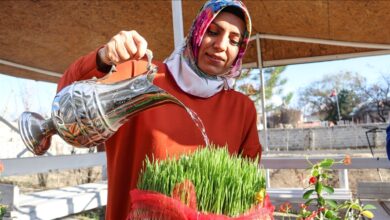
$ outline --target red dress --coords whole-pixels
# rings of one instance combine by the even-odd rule
[[[205,144],[201,133],[184,108],[172,103],[167,103],[141,112],[134,116],[115,133],[106,143],[108,178],[108,202],[106,212],[106,219],[111,220],[126,219],[130,206],[129,191],[135,188],[142,163],[146,156],[162,159],[169,155],[177,155],[192,151]],[[200,98],[184,93],[177,85],[164,63],[156,62],[158,70],[153,83],[176,97],[197,114],[203,122],[208,137],[211,143],[221,146],[227,146],[230,153],[238,153],[251,158],[261,155],[261,147],[256,126],[256,112],[253,102],[246,96],[233,90],[224,90],[209,98]],[[98,71],[96,65],[96,50],[73,63],[65,73],[58,85],[58,90],[75,81],[91,78],[95,76],[99,78],[105,75]],[[107,81],[119,80],[117,78],[128,78],[145,72],[146,61],[129,61],[117,66],[118,72],[113,74]]]

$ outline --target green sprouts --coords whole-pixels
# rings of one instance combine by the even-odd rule
[[[191,154],[187,155],[183,155],[179,158],[169,158],[161,161],[146,159],[144,168],[138,182],[138,188],[142,190],[152,190],[170,196],[176,185],[189,180],[195,185],[197,206],[199,211],[217,214],[222,214],[230,216],[236,216],[244,213],[257,203],[259,192],[265,192],[265,182],[264,173],[258,168],[258,159],[254,160],[246,159],[239,156],[231,156],[225,148],[216,148],[213,146],[198,150]]]

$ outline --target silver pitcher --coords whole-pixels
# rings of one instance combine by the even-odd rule
[[[156,86],[152,83],[154,77],[157,71],[157,67],[151,63],[152,55],[149,49],[147,53],[148,61],[148,65],[147,70],[144,74],[125,80],[114,83],[107,84],[95,79],[76,82],[62,89],[55,97],[52,104],[51,114],[51,118],[46,120],[39,114],[32,112],[25,112],[20,116],[19,123],[19,129],[23,142],[30,151],[37,155],[42,155],[49,149],[51,142],[51,136],[57,134],[68,143],[77,147],[90,147],[95,146],[105,141],[117,131],[132,115],[149,108],[168,102],[172,102],[182,105],[180,101],[162,89]]]

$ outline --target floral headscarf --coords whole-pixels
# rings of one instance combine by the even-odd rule
[[[241,1],[235,0],[210,0],[204,4],[198,15],[194,21],[189,34],[182,46],[175,49],[175,50],[164,62],[180,89],[186,93],[198,97],[207,98],[213,96],[223,89],[227,90],[232,88],[236,77],[239,76],[243,56],[247,47],[251,30],[251,21],[247,10]],[[196,64],[198,59],[199,48],[202,42],[203,37],[208,27],[215,17],[226,7],[229,7],[229,12],[236,14],[237,11],[230,11],[231,7],[237,7],[238,11],[237,12],[242,12],[245,18],[246,27],[236,60],[233,63],[231,69],[222,75],[212,76],[202,72]]]
[[[203,37],[208,27],[215,18],[224,8],[229,7],[236,7],[244,13],[245,19],[246,27],[236,60],[233,62],[232,69],[225,75],[223,77],[233,78],[239,76],[240,72],[239,71],[241,67],[242,59],[248,45],[251,31],[251,21],[249,13],[245,5],[241,1],[237,0],[210,0],[204,4],[197,16],[193,22],[192,26],[186,40],[186,47],[183,55],[188,63],[194,70],[196,72],[202,76],[206,75],[198,68],[196,64],[198,57],[199,48],[202,42]]]

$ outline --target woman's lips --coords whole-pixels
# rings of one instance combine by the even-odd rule
[[[211,62],[220,63],[224,63],[224,61],[225,61],[222,57],[209,54],[206,54],[209,59]]]

